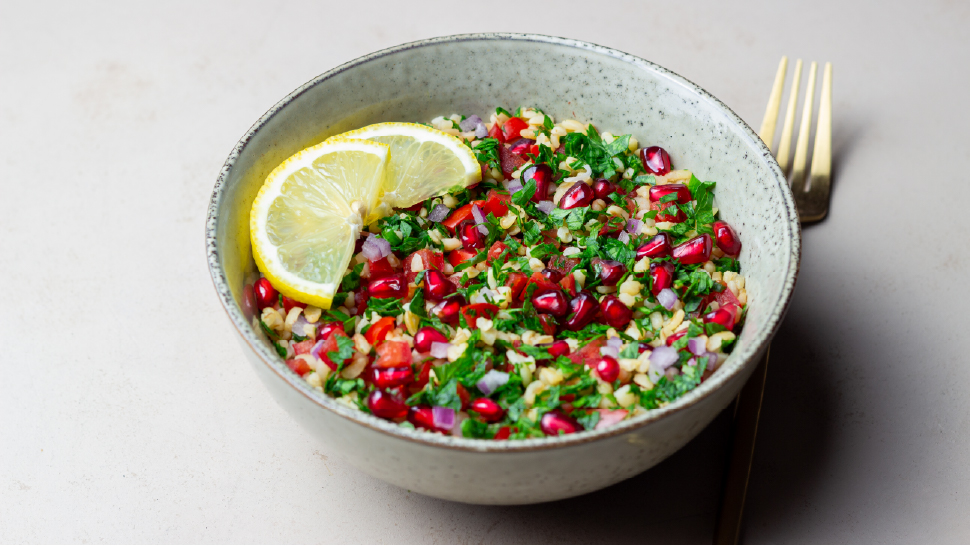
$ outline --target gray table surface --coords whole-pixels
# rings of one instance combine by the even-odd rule
[[[665,4],[619,0],[611,3],[438,2],[222,3],[0,3],[0,509],[0,542],[232,541],[244,542],[708,542],[712,536],[727,445],[729,417],[722,415],[692,443],[657,467],[627,482],[578,499],[527,507],[477,507],[434,500],[386,485],[355,470],[302,431],[269,397],[246,362],[212,291],[203,255],[203,218],[213,182],[232,145],[261,114],[296,86],[332,67],[374,50],[435,35],[496,30],[562,35],[606,45],[653,60],[702,85],[757,128],[780,55],[834,62],[835,176],[830,218],[804,230],[803,263],[794,302],[774,344],[743,537],[747,542],[970,542],[970,353],[967,349],[967,302],[970,111],[967,107],[970,5],[964,2],[791,2]]]

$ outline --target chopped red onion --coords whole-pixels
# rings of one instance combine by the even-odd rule
[[[620,337],[612,336],[606,342],[605,344],[618,350],[622,348],[623,341]]]
[[[450,209],[446,206],[442,204],[438,204],[431,212],[428,217],[430,221],[439,223],[443,221],[450,213]]]
[[[719,366],[718,362],[719,358],[718,354],[711,352],[707,352],[706,355],[708,358],[706,369],[712,370],[716,370]]]
[[[476,385],[481,392],[487,396],[494,392],[499,387],[508,382],[509,378],[509,374],[495,370],[489,370]]]
[[[315,335],[317,325],[307,321],[302,312],[294,324],[292,330],[297,335],[308,337],[312,334]],[[306,332],[309,328],[310,332]]]
[[[608,356],[612,357],[616,359],[619,358],[619,352],[617,348],[609,345],[605,345],[600,348],[600,354],[603,356]]]
[[[390,243],[378,236],[369,236],[362,245],[362,253],[370,260],[374,261],[387,256],[391,253]]]
[[[476,115],[473,115],[466,118],[459,123],[459,127],[462,132],[466,132],[474,130],[479,124],[482,124],[482,121],[480,117]]]
[[[647,373],[648,378],[652,383],[656,384],[664,374],[664,372],[655,368],[651,366]]]
[[[450,430],[455,424],[455,410],[446,407],[438,406],[434,406],[432,409],[433,422],[435,427],[444,430]]]
[[[669,288],[663,288],[657,296],[657,301],[662,305],[668,310],[670,310],[675,306],[678,301],[676,294]]]
[[[649,359],[651,370],[656,369],[659,371],[663,371],[679,360],[678,351],[671,347],[662,345],[662,346],[655,348],[651,353]]]
[[[629,243],[630,239],[630,234],[625,231],[622,231],[618,236],[618,240],[623,243],[625,244]]]
[[[474,218],[475,224],[481,224],[485,223],[485,218],[481,210],[477,204],[473,204],[471,211]]]
[[[630,219],[627,223],[626,227],[626,231],[634,235],[637,233],[641,225],[641,221],[636,219]]]
[[[310,354],[317,358],[322,360],[322,349],[325,342],[321,339],[316,342],[311,349]]]
[[[699,356],[703,355],[706,351],[706,347],[704,341],[699,338],[693,338],[688,340],[687,347],[693,355]]]
[[[537,209],[547,214],[549,214],[556,208],[554,204],[551,200],[544,200],[538,202],[536,206]]]
[[[431,343],[430,354],[436,358],[447,358],[448,351],[452,345],[450,343],[436,342]]]
[[[521,181],[516,179],[509,182],[507,188],[510,194],[513,194],[519,191],[523,188]]]
[[[475,137],[478,139],[482,139],[488,136],[488,130],[483,123],[479,123],[475,128]]]

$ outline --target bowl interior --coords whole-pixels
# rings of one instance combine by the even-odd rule
[[[617,51],[577,41],[533,35],[488,34],[449,37],[408,44],[366,56],[324,74],[295,91],[262,117],[241,140],[225,165],[213,195],[206,238],[214,281],[230,316],[245,338],[260,346],[262,358],[297,386],[300,382],[243,318],[237,302],[246,276],[255,270],[249,242],[248,217],[250,206],[268,172],[293,153],[333,135],[372,123],[391,121],[426,122],[439,115],[477,114],[485,118],[498,106],[510,109],[520,105],[538,107],[558,119],[577,119],[617,135],[632,133],[642,145],[659,145],[669,151],[674,167],[691,169],[700,179],[717,181],[715,206],[740,235],[744,245],[740,258],[749,296],[747,320],[731,358],[712,378],[665,409],[672,410],[722,385],[725,378],[740,372],[766,344],[785,311],[793,289],[799,258],[799,229],[792,197],[779,168],[754,132],[722,103],[690,82],[654,64]],[[334,405],[324,396],[310,391],[325,407]],[[390,425],[387,430],[397,434],[410,434]],[[379,421],[361,413],[357,418]]]

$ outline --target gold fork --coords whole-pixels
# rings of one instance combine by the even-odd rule
[[[831,106],[832,64],[827,62],[824,68],[816,134],[809,176],[806,180],[806,167],[815,90],[817,63],[811,62],[796,147],[789,179],[800,220],[803,224],[822,220],[828,212],[831,172]],[[752,376],[739,395],[734,407],[734,430],[731,456],[726,472],[723,495],[714,538],[715,544],[738,544],[741,524],[754,450],[768,364],[769,347]],[[759,134],[768,146],[784,173],[788,176],[792,134],[802,70],[802,59],[797,59],[781,135],[778,146],[774,147],[774,138],[788,63],[787,57],[781,58]]]

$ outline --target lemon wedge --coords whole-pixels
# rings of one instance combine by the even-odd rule
[[[441,195],[456,187],[466,187],[482,180],[480,164],[471,149],[459,138],[424,125],[409,123],[379,123],[338,135],[342,138],[365,139],[390,145],[390,160],[387,170],[387,179],[381,205],[381,215],[389,214],[391,208],[406,208],[432,197]]]
[[[352,257],[355,243],[363,227],[379,218],[379,206],[388,164],[389,145],[375,141],[335,137],[297,153],[286,160],[270,173],[255,199],[251,210],[250,229],[254,258],[258,267],[278,291],[291,298],[323,308],[330,308],[345,271]]]

